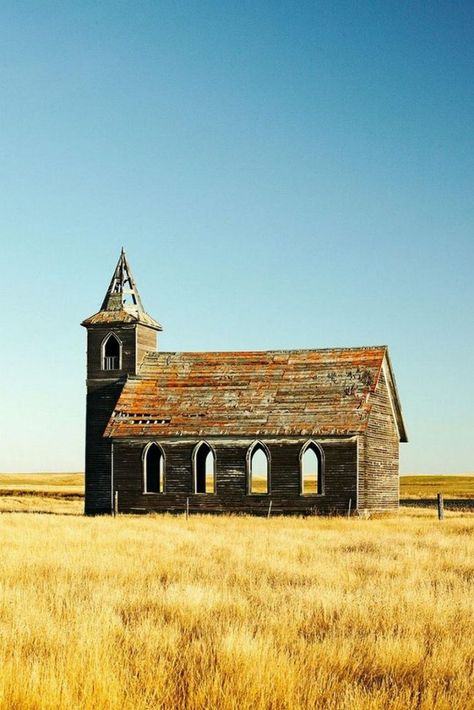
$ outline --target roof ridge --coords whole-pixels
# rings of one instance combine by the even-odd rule
[[[325,352],[369,351],[378,350],[388,351],[388,345],[375,345],[373,346],[355,346],[327,348],[308,348],[286,349],[252,350],[199,350],[167,351],[148,351],[147,355],[155,356],[168,355],[190,355],[194,354],[198,355],[209,354],[280,354],[288,353]]]

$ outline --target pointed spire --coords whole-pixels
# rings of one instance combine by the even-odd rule
[[[99,312],[81,322],[85,327],[116,323],[134,323],[138,322],[157,330],[162,330],[161,325],[145,312],[137,287],[127,260],[124,248],[122,247],[119,259]]]
[[[109,311],[124,310],[134,313],[144,313],[143,306],[129,265],[125,253],[124,248],[122,247],[120,256],[105,297],[101,307],[101,311]]]

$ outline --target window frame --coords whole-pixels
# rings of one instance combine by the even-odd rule
[[[123,345],[122,341],[118,335],[113,331],[109,331],[103,339],[101,344],[100,363],[100,367],[101,371],[106,372],[116,372],[122,370],[122,357]],[[112,337],[117,341],[119,348],[119,364],[118,368],[107,370],[105,367],[105,352],[106,346],[108,342]]]
[[[193,495],[216,495],[217,489],[217,457],[215,447],[206,440],[203,439],[198,442],[193,449],[191,461],[192,463],[192,491]],[[213,491],[210,493],[206,491],[200,492],[197,491],[197,454],[202,445],[206,445],[209,449],[213,456],[214,465],[213,468]]]
[[[160,443],[154,440],[146,444],[142,451],[142,495],[162,495],[166,493],[166,455],[164,450]],[[162,481],[160,481],[162,490],[160,491],[147,491],[147,455],[149,450],[153,445],[157,446],[160,451],[162,459],[161,475]]]
[[[258,496],[263,497],[271,495],[271,455],[268,446],[263,442],[259,440],[256,440],[248,447],[246,455],[246,494],[250,496]],[[256,492],[252,492],[252,458],[255,448],[261,448],[266,456],[267,462],[267,491],[264,493]]]
[[[299,482],[300,496],[306,497],[319,497],[325,495],[325,457],[324,450],[318,442],[313,439],[309,439],[301,446],[299,454]],[[318,489],[316,493],[305,493],[304,490],[303,463],[303,458],[307,449],[314,447],[316,456],[318,460]]]

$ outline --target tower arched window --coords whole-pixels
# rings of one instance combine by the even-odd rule
[[[302,495],[319,495],[323,493],[324,461],[324,455],[320,446],[312,440],[305,443],[300,452],[300,491]]]
[[[165,472],[165,457],[162,449],[157,443],[153,442],[145,447],[143,454],[143,485],[144,493],[163,493],[165,489],[165,484],[164,480]]]
[[[248,494],[268,494],[270,491],[270,455],[266,446],[260,442],[255,442],[249,449],[247,455]]]
[[[121,343],[117,336],[113,333],[110,333],[103,342],[102,349],[102,369],[108,371],[121,369]]]
[[[193,454],[193,471],[194,493],[210,494],[215,492],[215,469],[216,459],[214,451],[206,441],[201,441],[195,448]]]

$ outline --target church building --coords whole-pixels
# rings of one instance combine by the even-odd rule
[[[87,329],[86,479],[85,514],[164,512],[219,512],[261,514],[323,514],[396,510],[399,502],[399,443],[408,441],[387,346],[324,349],[226,352],[159,352],[156,336],[163,328],[145,311],[123,249],[100,310],[81,324]]]

